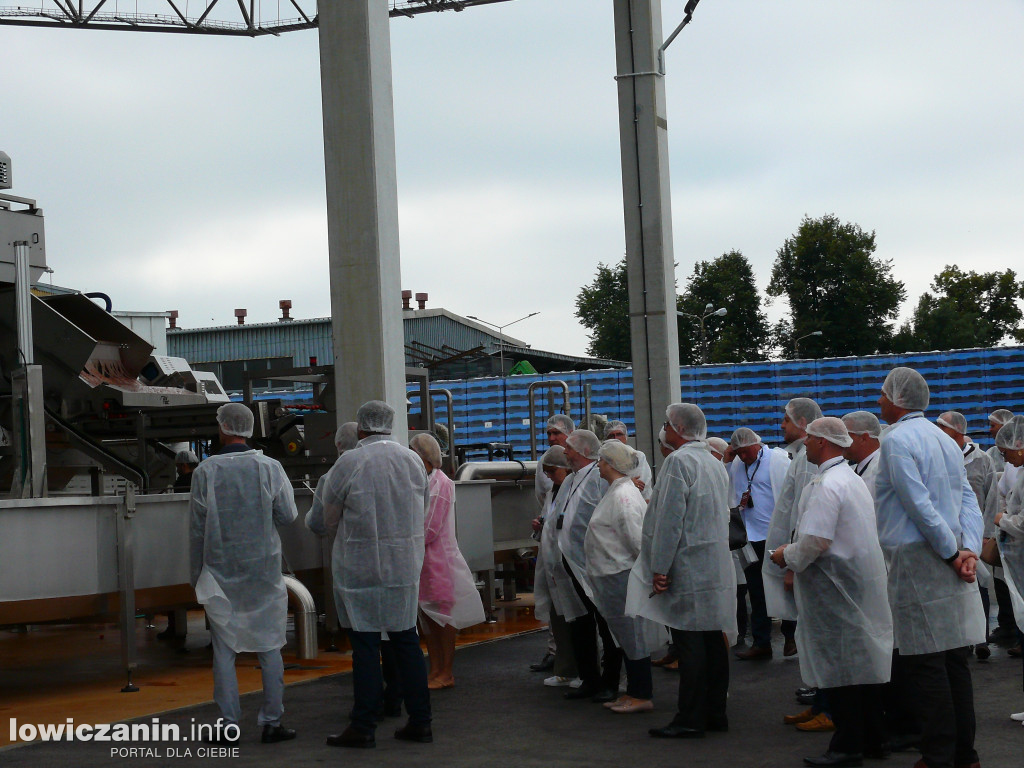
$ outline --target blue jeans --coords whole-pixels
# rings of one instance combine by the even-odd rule
[[[348,628],[347,631],[353,651],[353,673],[354,705],[350,716],[353,726],[366,733],[374,733],[376,728],[376,717],[383,698],[383,684],[381,664],[381,632],[358,632]],[[399,632],[387,632],[410,724],[415,725],[430,725],[431,713],[427,680],[427,669],[415,627]]]

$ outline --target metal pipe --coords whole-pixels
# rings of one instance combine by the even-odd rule
[[[289,604],[293,612],[296,638],[298,649],[297,657],[302,660],[316,659],[318,654],[317,633],[317,613],[313,597],[306,587],[294,576],[283,575],[284,582],[289,595]]]
[[[484,480],[488,479],[517,481],[533,479],[536,472],[537,462],[533,461],[524,462],[516,460],[504,462],[471,462],[461,465],[455,475],[455,481]]]
[[[431,397],[438,396],[444,396],[446,403],[448,421],[447,425],[448,431],[448,440],[449,444],[448,451],[449,472],[453,477],[457,470],[455,444],[454,409],[453,400],[453,396],[450,390],[442,388],[429,389],[429,394]]]
[[[531,460],[536,461],[537,457],[537,446],[535,416],[536,406],[536,390],[547,388],[561,388],[563,392],[564,404],[563,411],[565,415],[570,415],[570,393],[568,384],[560,380],[553,380],[549,381],[537,381],[530,384],[528,388],[529,417],[530,425],[530,440]]]
[[[18,344],[21,355],[21,364],[26,366],[34,364],[34,344],[32,324],[30,262],[28,243],[24,241],[19,241],[14,244],[16,275],[16,305]]]

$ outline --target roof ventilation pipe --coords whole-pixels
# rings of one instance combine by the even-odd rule
[[[426,303],[428,299],[428,293],[416,293],[415,298],[417,302],[419,310],[424,310],[426,307]]]
[[[292,300],[279,300],[279,307],[282,313],[282,317],[278,321],[283,322],[292,321],[293,319],[290,315],[290,311],[292,307]]]
[[[237,319],[238,325],[244,325],[247,314],[247,310],[243,308],[237,308],[234,310],[234,314]]]
[[[403,311],[411,311],[411,301],[414,293],[410,290],[402,290],[401,294],[403,305]]]

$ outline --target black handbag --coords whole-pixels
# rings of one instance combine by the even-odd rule
[[[728,531],[729,537],[729,548],[731,552],[742,548],[747,545],[748,541],[747,533],[741,512],[741,507],[737,507],[730,508],[729,525]]]

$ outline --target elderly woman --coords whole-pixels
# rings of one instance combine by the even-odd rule
[[[1011,594],[1015,618],[1019,633],[1024,633],[1024,472],[1017,471],[1015,484],[1006,496],[1006,509],[995,516],[995,524],[998,530],[997,539],[1006,582]],[[1024,416],[1013,416],[996,434],[996,443],[1007,463],[1019,469],[1024,463]],[[1013,720],[1024,723],[1024,711],[1010,715]]]
[[[647,504],[632,479],[640,469],[640,454],[627,445],[616,440],[607,440],[599,449],[598,470],[610,487],[595,509],[589,524],[584,543],[588,579],[593,593],[593,602],[604,619],[624,658],[627,676],[626,694],[604,705],[613,712],[627,714],[653,710],[650,646],[657,627],[645,619],[625,616],[626,595],[631,569],[640,551],[643,522]]]
[[[428,475],[430,494],[430,505],[425,518],[425,547],[419,594],[420,617],[430,661],[429,689],[449,688],[455,684],[452,670],[457,630],[485,621],[483,606],[471,572],[458,547],[453,513],[455,492],[454,483],[440,470],[441,452],[437,441],[431,434],[421,433],[414,437],[409,446],[420,456]]]

